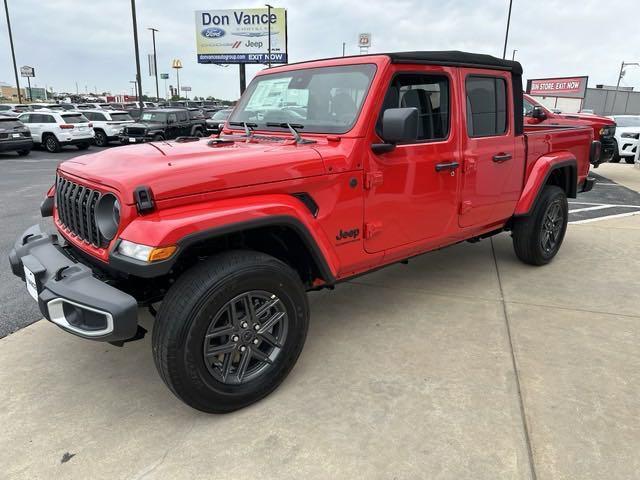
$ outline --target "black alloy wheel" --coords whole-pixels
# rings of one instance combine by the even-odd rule
[[[247,382],[267,373],[281,352],[287,335],[288,319],[284,305],[276,295],[262,290],[254,290],[237,296],[225,304],[215,315],[210,324],[205,337],[203,348],[204,361],[211,375],[222,383],[235,385]]]
[[[557,199],[548,205],[547,209],[544,215],[542,227],[540,231],[540,244],[543,250],[546,254],[550,254],[555,251],[563,229],[564,223],[564,212],[561,204],[561,200]]]

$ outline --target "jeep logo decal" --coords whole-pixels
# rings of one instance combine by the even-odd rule
[[[358,237],[359,233],[359,229],[355,228],[350,230],[344,231],[341,228],[339,232],[336,236],[336,240],[339,241],[349,239],[355,239]]]

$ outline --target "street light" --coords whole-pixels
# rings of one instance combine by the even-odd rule
[[[9,37],[11,51],[13,63],[15,79],[16,83],[18,99],[18,103],[22,103],[18,73],[16,61],[11,27],[9,14],[7,0],[4,0],[5,12],[6,14],[7,26]]]
[[[507,21],[505,37],[504,44],[503,53],[503,57],[501,58],[505,59],[506,57],[506,51],[508,40],[509,29],[510,23],[511,14],[512,6],[512,0],[509,0],[508,20]]]
[[[136,76],[138,92],[138,100],[139,104],[140,114],[142,114],[143,105],[141,77],[140,68],[139,49],[138,45],[137,24],[135,2],[135,0],[131,0],[132,19],[133,27],[134,43],[136,63]]]
[[[516,49],[514,49],[512,55],[512,61],[516,60],[515,59],[515,55],[518,50]]]
[[[620,70],[614,94],[613,102],[609,113],[614,114],[615,104],[620,83],[621,80],[625,73],[624,68],[626,66],[640,66],[640,63],[633,63],[635,62],[628,63],[623,61],[621,64]]]
[[[153,44],[154,66],[154,70],[156,86],[156,101],[159,101],[159,91],[158,78],[157,63],[156,46],[155,37],[155,33],[160,31],[154,28],[150,27],[149,26],[148,30],[152,31]]]
[[[271,68],[271,9],[273,8],[270,4],[266,4],[264,5],[268,7],[268,68]]]

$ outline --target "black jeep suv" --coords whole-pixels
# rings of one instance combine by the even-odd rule
[[[123,130],[119,137],[121,143],[125,144],[130,143],[136,143],[150,141],[159,141],[173,139],[183,136],[190,136],[203,137],[205,130],[205,123],[202,115],[185,108],[157,108],[143,111],[137,123],[128,124]]]
[[[0,115],[0,152],[12,151],[16,151],[21,157],[29,154],[33,147],[33,141],[29,129],[20,121],[15,117]]]

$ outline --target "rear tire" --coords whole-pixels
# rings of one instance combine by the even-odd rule
[[[96,130],[95,133],[94,142],[95,140],[95,145],[99,147],[106,147],[108,144],[108,138],[106,134],[102,131],[100,130]]]
[[[171,288],[162,303],[154,325],[152,339],[154,361],[163,380],[175,395],[193,408],[210,413],[226,413],[245,407],[265,397],[283,381],[293,367],[303,347],[308,329],[309,311],[306,294],[298,274],[287,265],[268,255],[251,251],[230,251],[208,258],[184,273]]]
[[[628,164],[634,164],[635,162],[635,157],[625,157],[625,162]]]
[[[84,143],[78,144],[76,145],[79,150],[86,150],[90,147],[90,143],[86,142],[88,143]]]
[[[61,151],[61,147],[60,143],[54,135],[50,134],[45,137],[45,138],[43,143],[46,150],[50,153],[57,153]]]
[[[525,263],[532,265],[543,265],[549,263],[556,255],[563,241],[566,231],[568,219],[568,204],[565,192],[559,186],[545,185],[530,215],[515,219],[512,233],[514,249],[518,258]]]
[[[614,141],[614,152],[611,159],[610,158],[610,163],[619,163],[621,159],[621,158],[619,154],[619,149],[617,141]]]
[[[17,153],[20,157],[26,156],[30,154],[31,149],[26,149],[24,150],[18,150]]]

